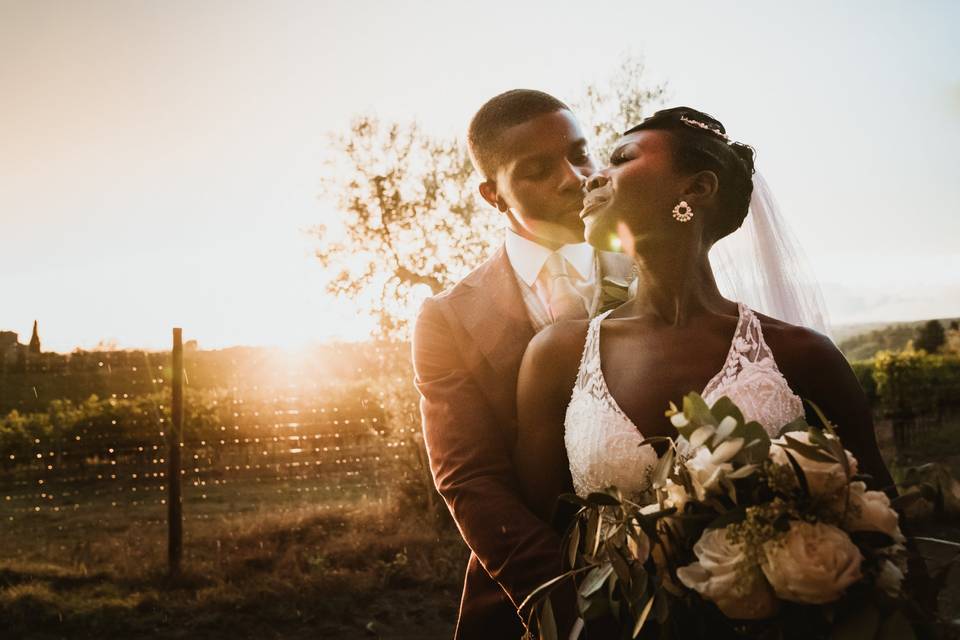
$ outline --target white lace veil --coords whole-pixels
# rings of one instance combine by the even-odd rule
[[[766,182],[758,171],[753,178],[753,190],[749,212],[742,227],[717,243],[711,251],[710,258],[719,288],[725,296],[744,303],[762,313],[793,324],[804,326],[829,335],[829,320],[820,288],[807,263],[798,243],[794,238]]]

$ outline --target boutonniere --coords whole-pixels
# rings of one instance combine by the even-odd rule
[[[625,278],[607,275],[603,277],[601,281],[601,294],[599,307],[597,313],[599,314],[615,308],[619,306],[631,298],[635,293],[635,286],[636,281],[635,277],[629,281]]]

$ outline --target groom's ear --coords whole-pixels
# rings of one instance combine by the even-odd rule
[[[701,204],[713,200],[716,196],[719,189],[719,181],[717,176],[713,171],[707,170],[696,172],[691,178],[684,195],[686,200]]]
[[[479,184],[479,191],[484,200],[497,209],[502,212],[506,212],[510,207],[499,197],[496,182],[493,180],[489,179]]]

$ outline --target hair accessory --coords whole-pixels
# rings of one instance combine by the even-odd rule
[[[684,115],[680,115],[680,121],[691,126],[703,129],[720,137],[729,144],[733,142],[727,135],[718,128],[710,125],[701,121],[690,118]]]
[[[692,219],[694,215],[693,211],[686,201],[680,201],[673,209],[672,217],[678,221],[684,223]]]

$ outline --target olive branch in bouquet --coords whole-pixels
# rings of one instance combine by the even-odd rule
[[[585,497],[569,494],[561,495],[560,499],[578,506],[578,510],[564,536],[562,548],[569,570],[534,590],[518,608],[522,611],[530,611],[526,623],[528,638],[538,637],[547,640],[557,639],[557,629],[552,604],[548,596],[565,580],[583,575],[576,588],[577,605],[579,618],[588,621],[611,613],[619,619],[630,619],[635,630],[631,637],[636,637],[650,615],[661,618],[666,614],[666,602],[654,568],[645,566],[639,558],[650,553],[652,545],[660,543],[657,522],[675,513],[675,509],[650,510],[625,497],[615,487],[607,491],[592,493]]]
[[[932,613],[903,589],[909,545],[899,526],[899,517],[885,494],[865,488],[870,476],[858,472],[856,459],[842,445],[836,428],[816,405],[810,404],[823,427],[812,426],[802,417],[782,427],[774,440],[758,422],[745,420],[742,412],[728,397],[720,398],[711,408],[696,392],[684,397],[681,411],[672,402],[666,414],[677,431],[677,438],[652,437],[641,444],[667,446],[655,466],[646,470],[648,493],[626,497],[615,487],[585,497],[562,495],[579,508],[562,541],[568,571],[534,591],[520,609],[529,611],[527,637],[556,638],[556,622],[549,594],[565,580],[576,580],[578,628],[602,617],[619,628],[618,637],[760,637],[783,638],[829,637],[844,638],[914,637],[928,635]],[[921,499],[935,490],[918,480]],[[952,543],[925,537],[930,542]]]

